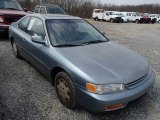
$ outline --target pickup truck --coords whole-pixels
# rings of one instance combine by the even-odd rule
[[[152,23],[158,22],[159,18],[159,15],[157,14],[150,14],[149,16],[151,19]]]
[[[117,15],[117,11],[105,11],[102,9],[94,9],[92,14],[92,18],[95,20],[101,20],[108,21],[114,23],[112,22],[117,22],[118,23],[123,21],[121,16],[118,14]]]
[[[34,13],[45,14],[66,14],[64,10],[57,5],[49,4],[39,4],[41,5],[36,5],[35,8]]]
[[[13,0],[0,0],[0,32],[8,32],[8,29],[12,22],[16,22],[17,21],[21,18],[27,14],[27,12],[25,12],[17,1]]]
[[[150,18],[144,14],[140,13],[133,12],[129,12],[127,13],[128,21],[138,23],[151,23],[151,18]]]

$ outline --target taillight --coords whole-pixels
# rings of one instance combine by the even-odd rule
[[[4,21],[2,17],[0,15],[0,23],[3,23]]]

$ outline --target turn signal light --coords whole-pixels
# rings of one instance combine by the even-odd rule
[[[0,22],[4,22],[4,21],[0,15]]]
[[[110,105],[112,106],[107,106],[106,105],[105,110],[112,110],[120,108],[123,108],[125,105],[123,103],[119,103],[120,104]]]
[[[87,83],[86,86],[87,90],[91,92],[96,93],[97,90],[95,85],[91,83]]]

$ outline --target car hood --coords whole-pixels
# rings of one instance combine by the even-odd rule
[[[90,78],[87,81],[97,84],[121,83],[129,83],[138,79],[142,77],[148,73],[148,62],[141,56],[133,51],[114,43],[110,42],[104,42],[106,43],[90,44],[90,45],[74,47],[56,48],[60,55],[61,55],[75,67],[79,69],[80,73],[82,72]],[[69,66],[67,67],[73,67],[71,66],[67,65]]]
[[[27,13],[23,11],[13,10],[0,10],[0,15],[20,15],[24,16],[28,14]]]

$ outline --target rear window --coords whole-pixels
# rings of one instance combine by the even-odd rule
[[[65,14],[64,10],[58,7],[47,7],[46,10],[47,8],[47,13],[50,14]]]

